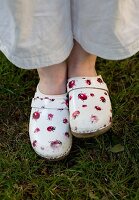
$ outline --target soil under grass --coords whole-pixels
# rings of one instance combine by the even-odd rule
[[[8,61],[4,55],[0,52],[0,200],[89,200],[139,200],[139,122],[138,118],[139,106],[139,54],[122,61],[107,61],[99,58],[97,61],[98,74],[102,75],[109,88],[111,96],[113,111],[113,126],[107,133],[95,139],[78,139],[74,138],[73,145],[70,155],[64,160],[57,162],[48,162],[44,159],[36,155],[31,146],[28,135],[28,123],[30,112],[30,103],[35,91],[38,80],[36,70],[22,70],[16,67]]]

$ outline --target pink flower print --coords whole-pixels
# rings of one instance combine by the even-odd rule
[[[99,119],[98,118],[97,116],[91,115],[91,122],[93,123],[97,123]]]
[[[48,120],[52,120],[54,115],[50,113],[48,115]]]
[[[60,104],[64,104],[68,107],[69,106],[69,102],[67,98],[65,101]]]
[[[88,106],[86,105],[82,105],[83,108],[84,106],[84,108]]]
[[[82,100],[82,101],[87,100],[87,95],[84,93],[80,93],[79,95],[78,93],[78,98]]]
[[[70,101],[72,98],[72,96],[70,96],[69,99]]]
[[[69,88],[73,88],[75,85],[75,80],[73,80],[69,82],[68,85]]]
[[[68,123],[68,119],[66,118],[64,118],[63,121],[64,124],[67,124]]]
[[[66,106],[68,107],[69,106],[69,102],[67,98],[65,101]]]
[[[50,132],[55,130],[56,128],[52,126],[48,126],[50,127],[47,127],[47,131],[49,131]]]
[[[106,95],[108,95],[108,93],[106,92],[103,93]]]
[[[67,132],[65,132],[65,136],[69,138],[69,133]]]
[[[94,97],[94,94],[92,93],[89,94],[91,95],[89,96]]]
[[[80,113],[80,111],[76,110],[78,111],[73,112],[72,115],[72,116],[75,120],[77,116],[78,117]]]
[[[33,115],[33,119],[37,120],[38,119],[40,118],[40,112],[36,111],[38,112],[34,112]]]
[[[91,80],[87,80],[85,81],[87,85],[91,85]]]
[[[100,84],[101,83],[103,82],[101,78],[97,78],[97,80]]]
[[[32,144],[34,148],[35,146],[36,148],[37,143],[36,145],[37,141],[35,139]]]
[[[95,106],[95,109],[99,111],[102,110],[101,107],[97,106]]]
[[[51,143],[50,146],[55,149],[56,148],[60,147],[62,144],[62,142],[58,140],[53,141],[49,142]]]
[[[106,101],[106,100],[102,95],[100,98],[100,102],[101,100],[104,104]]]
[[[37,128],[34,130],[34,133],[38,133],[40,130],[41,129]]]

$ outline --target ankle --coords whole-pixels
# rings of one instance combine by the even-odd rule
[[[46,80],[48,81],[40,80],[38,84],[38,87],[41,93],[49,95],[58,95],[66,93],[66,80],[61,81],[55,80],[51,81],[53,80],[50,81]]]
[[[68,78],[74,77],[77,76],[90,76],[94,77],[98,75],[97,74],[95,67],[96,61],[96,56],[90,55],[92,56],[88,56],[84,57],[84,59],[82,60],[77,58],[76,60],[72,59],[69,61],[68,66]]]
[[[82,76],[89,77],[93,77],[97,76],[97,73],[94,67],[92,70],[92,68],[90,69],[88,68],[87,70],[86,66],[78,66],[80,67],[74,66],[76,67],[71,68],[73,67],[69,67],[68,78],[77,77],[84,77]]]
[[[66,92],[66,88],[67,72],[67,66],[66,62],[62,62],[64,63],[61,63],[45,68],[38,69],[38,72],[40,80],[38,86],[38,87],[40,91],[41,92],[48,95],[57,95],[62,94]]]
[[[68,59],[68,63],[67,61],[68,67],[68,76],[69,78],[75,76],[97,76],[97,73],[95,68],[96,60],[97,57],[94,55],[90,54],[87,52],[75,41],[75,43],[71,53]]]

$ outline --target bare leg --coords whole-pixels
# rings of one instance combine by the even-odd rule
[[[40,91],[45,94],[50,95],[55,95],[62,94],[66,92],[66,88],[67,72],[67,66],[66,61],[63,62],[59,64],[56,64],[51,66],[38,69],[37,69],[39,76],[40,80],[38,86]]]
[[[96,56],[91,54],[90,54],[83,49],[77,41],[75,41],[73,48],[70,55],[68,59],[68,78],[82,76],[89,76],[94,77],[92,76],[97,76],[96,69],[95,71]]]

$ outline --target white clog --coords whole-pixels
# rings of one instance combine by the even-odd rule
[[[37,89],[34,97],[32,100],[31,106],[32,108],[30,117],[29,130],[29,134],[31,143],[33,148],[37,154],[49,160],[58,160],[64,158],[70,151],[72,144],[72,136],[70,132],[69,131],[69,114],[68,103],[67,94],[59,95],[46,95],[41,93],[37,86]]]
[[[72,134],[76,137],[82,138],[89,137],[97,136],[104,133],[109,130],[112,124],[112,113],[111,102],[109,96],[108,89],[106,84],[103,80],[100,74],[99,76],[95,77],[74,77],[69,79],[67,85],[67,91],[69,95],[69,102],[70,122],[70,126]]]

